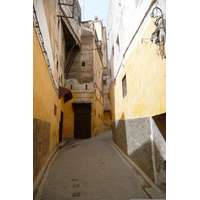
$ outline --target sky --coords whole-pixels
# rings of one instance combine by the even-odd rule
[[[107,18],[109,3],[110,0],[79,0],[79,3],[81,7],[82,11],[82,21],[94,20],[94,16],[97,15],[100,21],[101,20],[102,20],[103,26],[107,26]]]

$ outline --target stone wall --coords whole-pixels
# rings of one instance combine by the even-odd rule
[[[68,18],[68,20],[78,39],[80,40],[80,37],[81,33],[80,35],[81,19],[81,8],[78,0],[75,0],[74,3],[74,18]],[[67,17],[72,17],[73,15],[73,7],[71,6],[61,5],[61,9],[62,8],[64,12]],[[71,5],[73,4],[73,0],[60,0],[61,3],[71,4]],[[60,7],[58,9],[58,14],[62,15],[62,13]]]
[[[166,145],[165,141],[155,123],[151,117],[145,117],[143,118],[128,119],[124,120],[124,119],[117,120],[112,123],[113,135],[113,140],[125,154],[131,158],[136,165],[158,186],[166,182],[166,172],[165,165]]]
[[[45,121],[40,119],[34,118],[33,119],[33,181],[34,181],[38,173],[46,160],[48,156],[49,147],[50,143],[50,137],[51,123]]]
[[[94,37],[93,32],[89,31],[91,30],[84,29],[84,27],[82,27],[81,45],[81,49],[77,54],[74,61],[72,66],[67,76],[66,82],[69,82],[70,79],[77,79],[78,83],[81,84],[93,82],[93,43]],[[84,67],[83,65],[84,62]]]

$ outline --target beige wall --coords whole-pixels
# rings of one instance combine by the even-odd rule
[[[156,1],[154,0],[142,1],[136,5],[134,1],[121,1],[121,6],[115,5],[114,1],[111,0],[108,21],[109,28],[108,37],[108,51],[109,68],[111,68],[111,84],[109,87],[109,94],[111,105],[113,140],[124,153],[159,187],[166,184],[166,170],[165,166],[166,156],[166,142],[164,138],[165,134],[166,121],[164,117],[166,112],[166,59],[160,55],[160,46],[149,40],[156,28],[154,23],[156,19],[150,17],[150,13],[156,5],[161,7],[165,14],[165,1]],[[126,74],[127,95],[123,98],[122,80]],[[154,116],[159,116],[159,122],[154,120]],[[133,4],[135,5],[133,10],[128,8]],[[122,15],[117,15],[119,11]]]
[[[52,151],[55,148],[59,141],[59,137],[58,132],[59,130],[60,112],[64,110],[64,101],[63,97],[59,100],[56,92],[53,86],[41,48],[39,44],[37,36],[33,26],[33,119],[37,119],[37,121],[34,125],[33,129],[34,139],[34,150],[35,160],[34,161],[35,167],[33,168],[38,169],[34,173],[34,179],[36,178],[37,174],[43,166],[44,162]],[[58,106],[57,107],[57,116],[54,115],[54,105]],[[47,130],[45,124],[50,124],[50,129]],[[44,134],[45,140],[41,140],[42,134]],[[38,153],[38,151],[41,151],[42,158]],[[43,149],[45,149],[45,154],[42,153]],[[36,124],[39,122],[40,126]],[[40,161],[37,162],[38,158]],[[41,133],[41,135],[37,134]],[[39,148],[40,150],[36,149]]]
[[[64,122],[64,138],[74,138],[74,114],[72,104],[74,102],[80,102],[78,103],[87,102],[91,102],[91,137],[93,137],[100,132],[102,128],[103,118],[103,108],[102,85],[102,77],[103,67],[101,58],[98,49],[97,51],[98,46],[96,42],[97,38],[96,32],[94,30],[94,26],[93,21],[83,22],[81,30],[82,30],[81,39],[81,48],[76,56],[72,66],[66,78],[66,85],[70,90],[72,84],[72,89],[73,99],[66,104],[65,103]],[[82,66],[82,62],[85,62],[85,66]],[[87,91],[85,86],[87,83]]]
[[[152,19],[149,25],[144,33],[131,54],[127,60],[121,72],[116,81],[115,92],[115,101],[116,119],[120,119],[123,112],[125,119],[131,118],[135,118],[147,116],[152,116],[167,112],[166,111],[166,60],[160,56],[159,46],[155,44],[145,43],[141,43],[142,38],[147,38],[154,31],[155,27]],[[122,90],[122,80],[125,74],[126,75],[127,85],[127,96],[123,99]]]

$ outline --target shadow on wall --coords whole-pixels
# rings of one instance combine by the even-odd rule
[[[160,152],[155,143],[152,144],[151,141],[147,141],[149,142],[143,143],[141,147],[136,150],[130,155],[128,155],[134,162],[158,187],[162,190],[164,189],[164,192],[166,192],[165,188],[166,182],[166,163],[163,157]],[[154,158],[153,156],[151,152],[152,152],[152,145],[154,149]]]
[[[51,123],[45,121],[40,119],[34,118],[33,119],[33,181],[35,180],[37,176],[44,164],[48,156],[50,141],[50,137]]]
[[[166,142],[166,113],[163,114],[155,116],[152,117],[158,128]]]
[[[127,145],[126,128],[124,118],[124,113],[123,113],[120,120],[117,120],[112,122],[112,126],[113,140],[116,145],[127,155],[128,149]]]
[[[139,118],[135,119],[130,119],[124,120],[124,113],[119,121],[118,119],[112,123],[113,133],[113,140],[118,147],[147,175],[160,189],[166,192],[165,183],[166,185],[166,168],[165,155],[164,157],[165,151],[165,142],[162,136],[155,124],[151,122],[150,117]],[[153,124],[153,128],[151,128],[151,123]]]

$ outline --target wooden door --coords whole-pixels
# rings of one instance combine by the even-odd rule
[[[79,104],[75,103],[77,104],[73,104],[74,114],[74,138],[79,139],[83,139],[90,138],[91,136],[91,108],[90,103],[85,103]]]

